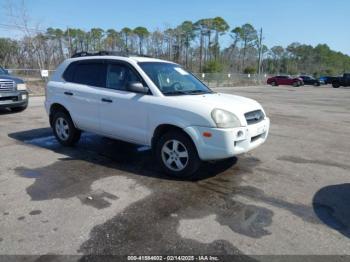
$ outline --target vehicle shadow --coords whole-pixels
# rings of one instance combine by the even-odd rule
[[[83,133],[79,143],[73,147],[64,147],[59,144],[53,135],[51,128],[40,128],[9,134],[8,136],[29,145],[47,149],[67,156],[64,161],[71,160],[87,160],[93,164],[102,165],[109,168],[114,168],[120,171],[128,172],[143,176],[159,178],[169,180],[183,180],[185,179],[171,177],[164,174],[156,162],[151,150],[147,147],[128,143],[88,133]],[[212,177],[230,168],[236,164],[238,158],[231,158],[225,160],[214,162],[209,162],[203,163],[197,174],[196,173],[195,178],[190,181],[197,181]]]
[[[17,113],[7,108],[3,108],[1,109],[0,110],[0,115],[3,115],[13,114]]]
[[[315,195],[313,199],[313,207],[315,213],[321,221],[331,228],[337,231],[346,237],[350,238],[350,184],[341,184],[337,185],[333,185],[325,187],[319,190]]]

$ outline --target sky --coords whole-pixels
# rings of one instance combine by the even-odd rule
[[[170,26],[174,27],[186,20],[196,21],[202,18],[221,16],[226,20],[232,29],[245,23],[250,23],[257,29],[263,28],[264,34],[264,43],[269,47],[276,45],[286,46],[293,42],[297,42],[314,45],[326,43],[334,50],[350,55],[350,0],[251,0],[247,1],[241,0],[157,0],[52,0],[24,0],[30,16],[35,23],[39,23],[42,28],[57,27],[64,29],[68,27],[81,28],[85,30],[95,27],[106,29],[113,28],[119,30],[124,27],[134,28],[138,26],[146,26],[149,30],[162,29]],[[0,27],[0,37],[14,37],[19,35],[11,29]],[[5,8],[0,8],[1,23],[11,23],[6,14]],[[230,39],[227,35],[224,39],[225,45],[229,44]],[[10,0],[0,0],[3,5]]]

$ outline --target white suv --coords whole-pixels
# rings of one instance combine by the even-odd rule
[[[47,84],[45,105],[54,134],[60,143],[66,146],[72,146],[80,139],[81,130],[96,133],[100,135],[133,143],[152,147],[161,167],[170,175],[183,177],[189,177],[195,174],[202,161],[216,160],[228,158],[250,151],[265,142],[268,134],[270,122],[260,104],[253,100],[238,96],[213,92],[193,75],[185,70],[179,65],[171,62],[144,57],[137,57],[81,54],[74,58],[68,59],[59,66]]]

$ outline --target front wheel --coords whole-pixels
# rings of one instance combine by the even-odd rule
[[[301,85],[300,82],[293,82],[293,87],[299,87]]]
[[[59,111],[54,114],[53,119],[53,131],[56,138],[62,145],[67,146],[72,146],[79,141],[81,135],[81,131],[76,128],[75,127],[73,122],[71,118],[68,113],[61,111]]]
[[[194,175],[199,168],[201,163],[195,146],[191,139],[185,134],[179,131],[172,131],[163,135],[158,142],[156,148],[156,156],[159,163],[164,171],[171,176],[186,179],[193,178]]]
[[[24,111],[27,107],[27,105],[24,106],[11,108],[11,111],[16,112],[20,112]]]

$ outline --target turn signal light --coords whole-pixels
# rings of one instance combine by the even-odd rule
[[[203,132],[203,136],[208,138],[212,137],[212,133],[208,132]]]

